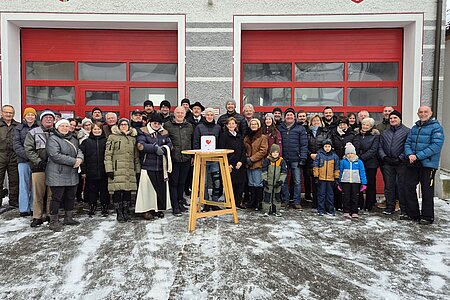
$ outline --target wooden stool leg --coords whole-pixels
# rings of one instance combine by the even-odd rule
[[[231,208],[233,216],[234,223],[237,224],[238,222],[237,213],[236,208],[234,195],[231,178],[231,175],[229,171],[226,171],[223,180],[225,188],[225,196],[227,200],[231,204]],[[228,160],[226,155],[224,155],[224,157],[223,162],[225,166],[228,166]]]
[[[188,231],[191,232],[195,230],[197,215],[199,203],[199,189],[200,167],[200,159],[201,158],[196,155],[195,154],[194,165],[193,173],[192,192],[191,196],[190,215],[188,228]]]

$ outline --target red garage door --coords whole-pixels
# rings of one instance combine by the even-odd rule
[[[116,111],[122,116],[129,116],[130,111],[140,107],[147,98],[157,103],[165,98],[173,104],[177,103],[177,31],[139,31],[117,30],[76,30],[54,29],[21,29],[22,55],[22,107],[32,106],[39,110],[50,108],[64,112],[68,115],[86,116],[94,107],[99,106],[105,111]]]
[[[355,29],[350,30],[294,30],[242,31],[241,104],[253,103],[257,112],[269,112],[275,107],[287,108],[292,106],[296,111],[302,109],[310,113],[321,112],[325,106],[331,106],[336,113],[345,114],[367,109],[376,120],[381,120],[383,107],[390,105],[401,112],[403,29]],[[382,181],[379,175],[378,191],[382,193]]]

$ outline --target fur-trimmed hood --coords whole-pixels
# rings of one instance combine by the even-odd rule
[[[380,135],[380,131],[374,127],[368,132],[368,134],[375,135]],[[364,134],[362,133],[360,128],[356,128],[354,131],[355,134]]]
[[[126,134],[122,133],[117,125],[113,125],[111,129],[111,133],[117,135],[125,135],[134,137],[137,136],[137,130],[134,128],[130,127],[128,132]]]

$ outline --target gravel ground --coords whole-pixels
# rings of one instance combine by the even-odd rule
[[[18,210],[11,210],[0,214],[0,299],[307,299],[450,299],[450,204],[436,198],[435,207],[437,219],[432,226],[424,226],[411,222],[398,220],[398,216],[385,216],[378,212],[364,214],[360,220],[344,220],[340,212],[334,217],[316,215],[312,209],[285,212],[282,218],[265,217],[254,211],[238,210],[239,224],[233,224],[231,215],[199,220],[195,233],[187,233],[188,213],[178,218],[167,213],[165,218],[151,221],[135,218],[130,223],[118,224],[113,214],[106,218],[99,216],[87,217],[86,211],[79,207],[77,216],[81,226],[65,227],[64,232],[54,233],[45,225],[38,228],[29,228],[30,218],[17,218]]]

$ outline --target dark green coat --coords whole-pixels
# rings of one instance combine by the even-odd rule
[[[262,172],[262,177],[263,181],[267,181],[268,185],[264,187],[264,191],[268,193],[272,193],[273,188],[275,193],[281,193],[281,186],[274,188],[275,184],[279,181],[284,182],[286,178],[287,174],[287,165],[284,159],[280,157],[277,161],[270,161],[269,158],[265,158],[263,163]]]
[[[164,128],[168,131],[170,139],[172,143],[172,148],[171,157],[173,161],[178,162],[186,162],[191,160],[192,156],[190,155],[182,154],[181,151],[188,150],[192,150],[193,125],[184,120],[181,124],[177,124],[174,119],[164,124]]]

